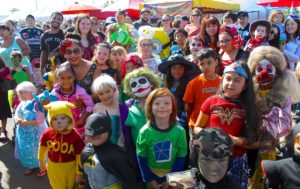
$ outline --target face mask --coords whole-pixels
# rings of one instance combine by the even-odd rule
[[[275,79],[276,73],[276,69],[271,62],[265,59],[262,59],[258,64],[255,70],[255,74],[257,81],[259,85],[264,87],[264,89],[268,89],[272,88],[272,85]]]
[[[146,97],[151,91],[152,90],[152,86],[146,77],[142,76],[141,77],[133,78],[130,81],[130,85],[132,93],[137,97],[140,98]]]

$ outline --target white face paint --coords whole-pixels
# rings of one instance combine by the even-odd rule
[[[200,170],[201,175],[208,181],[211,183],[216,183],[222,179],[225,175],[227,171],[228,167],[229,158],[228,156],[221,158],[214,158],[210,156],[206,156],[202,153],[198,153],[198,166]]]
[[[258,64],[255,70],[255,75],[257,79],[257,82],[261,85],[266,85],[270,84],[274,81],[276,74],[276,69],[273,65],[269,60],[263,59]]]
[[[130,85],[132,93],[137,97],[140,98],[146,97],[151,91],[152,90],[152,86],[147,78],[143,76],[140,77],[134,78],[133,77],[130,81]]]

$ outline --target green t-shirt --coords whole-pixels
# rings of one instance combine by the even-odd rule
[[[186,157],[187,153],[187,145],[186,136],[184,128],[177,124],[173,126],[170,130],[166,131],[159,131],[147,123],[140,131],[137,139],[136,148],[137,152],[137,156],[144,157],[148,158],[148,164],[150,168],[153,172],[159,176],[165,176],[164,174],[172,169],[174,163],[177,157]],[[157,174],[157,170],[164,170],[162,175]]]

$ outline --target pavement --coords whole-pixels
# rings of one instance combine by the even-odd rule
[[[1,182],[0,185],[0,189],[51,189],[48,179],[48,177],[46,176],[42,178],[39,178],[35,175],[37,175],[38,171],[36,171],[30,175],[26,176],[24,175],[24,171],[25,169],[17,159],[15,159],[14,154],[14,145],[11,140],[11,138],[13,135],[13,130],[14,124],[11,118],[10,120],[9,118],[7,128],[8,132],[9,140],[4,141],[0,140],[0,178]]]

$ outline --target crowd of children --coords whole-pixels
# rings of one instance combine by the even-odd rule
[[[300,99],[299,72],[295,74],[295,67],[300,68],[300,22],[298,17],[294,15],[288,16],[285,21],[283,12],[278,10],[271,13],[269,20],[254,21],[249,27],[248,39],[242,37],[235,21],[249,16],[247,12],[231,13],[225,14],[221,23],[215,16],[206,16],[201,20],[201,11],[194,8],[191,14],[191,23],[185,27],[177,29],[169,27],[170,15],[163,15],[163,28],[154,28],[148,25],[140,27],[135,36],[131,24],[123,23],[124,10],[116,13],[117,22],[108,26],[104,43],[94,40],[91,31],[85,32],[79,23],[92,20],[87,15],[79,17],[74,33],[67,33],[58,46],[59,54],[67,61],[60,63],[55,55],[48,58],[51,64],[44,77],[47,90],[42,90],[33,77],[31,69],[21,62],[25,57],[19,49],[11,51],[9,64],[0,56],[0,106],[4,108],[0,113],[3,134],[7,137],[6,123],[8,118],[12,117],[10,109],[14,109],[14,120],[16,124],[15,155],[25,169],[24,175],[30,175],[38,170],[37,177],[48,176],[52,189],[71,188],[126,188],[139,189],[148,188],[155,189],[172,187],[175,181],[177,188],[245,188],[259,189],[264,187],[264,181],[274,185],[278,184],[274,179],[280,180],[281,187],[299,188],[300,174],[289,182],[289,173],[281,177],[277,176],[288,162],[299,164],[299,128],[293,131],[294,123],[291,116],[298,116]],[[274,162],[283,147],[292,150],[293,159]],[[20,102],[15,106],[9,104],[12,100],[11,90],[16,86],[15,91]],[[171,181],[170,178],[193,174],[189,184],[185,182],[184,178]],[[140,14],[151,13],[146,8]],[[53,18],[62,14],[54,12]],[[274,164],[279,165],[275,169],[270,166]],[[286,137],[292,133],[292,139]],[[130,52],[136,47],[136,52]]]

